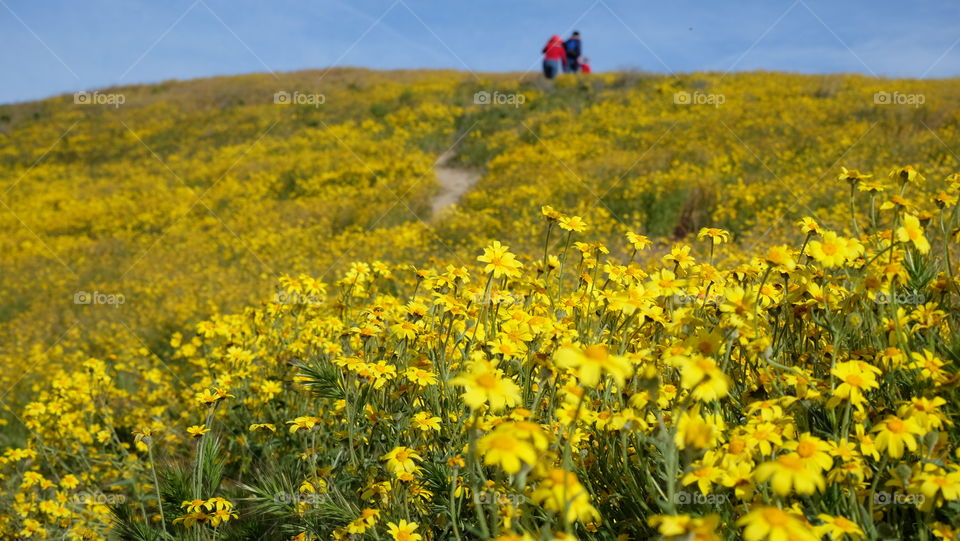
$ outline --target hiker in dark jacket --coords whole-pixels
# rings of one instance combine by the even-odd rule
[[[563,70],[567,73],[575,73],[579,71],[579,59],[582,54],[582,46],[579,31],[574,31],[569,39],[564,42],[564,47],[566,55],[566,62]]]

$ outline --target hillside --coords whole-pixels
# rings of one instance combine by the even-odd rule
[[[416,521],[425,539],[490,538],[503,534],[641,539],[750,525],[752,511],[802,505],[812,528],[819,513],[852,519],[871,537],[930,533],[886,525],[948,520],[958,498],[933,492],[930,507],[873,509],[880,477],[917,496],[910,477],[960,475],[953,467],[956,341],[956,283],[949,257],[955,243],[960,80],[881,80],[853,75],[808,76],[779,73],[604,74],[546,84],[534,75],[338,70],[206,79],[96,90],[84,104],[71,95],[0,107],[0,358],[4,429],[0,442],[0,532],[9,536],[235,539],[388,536],[387,522]],[[751,477],[754,463],[789,469],[766,444],[749,439],[760,424],[786,453],[807,442],[826,454],[860,437],[858,450],[811,476],[813,489]],[[911,407],[927,416],[909,439],[927,447],[915,457],[864,447],[863,436],[912,415]],[[433,166],[445,154],[446,166],[480,175],[458,203],[432,215],[439,187]],[[716,468],[695,494],[726,498],[687,516],[676,503],[687,476]],[[862,385],[840,391],[850,370],[884,386]],[[224,495],[234,508],[179,506]],[[912,302],[876,303],[877,295],[914,295]],[[730,475],[736,461],[751,465],[739,480]]]
[[[338,71],[284,74],[281,79],[255,75],[102,90],[125,95],[123,106],[76,106],[71,96],[0,108],[0,162],[6,182],[0,240],[4,256],[0,320],[15,351],[51,342],[78,320],[86,328],[108,325],[110,332],[93,332],[79,342],[129,334],[117,321],[134,328],[150,350],[162,350],[170,332],[217,309],[236,308],[265,297],[280,274],[325,274],[332,264],[391,257],[393,263],[424,264],[425,253],[463,258],[488,238],[530,248],[539,205],[547,202],[576,214],[590,214],[608,242],[629,228],[660,238],[692,233],[707,223],[731,230],[741,242],[776,233],[766,226],[814,213],[827,224],[841,226],[830,218],[847,210],[829,181],[841,165],[882,172],[908,155],[934,177],[949,174],[957,162],[946,142],[955,140],[957,116],[955,81],[876,81],[856,76],[795,76],[778,74],[690,75],[678,79],[637,75],[604,75],[545,94],[540,84],[497,77],[477,82],[462,73]],[[457,161],[487,173],[455,213],[427,228],[417,220],[428,216],[430,196],[438,190],[429,168],[438,154],[458,140]],[[128,303],[113,311],[74,310],[69,301],[76,290],[123,294]],[[875,91],[923,92],[928,98],[923,108],[873,104]],[[282,107],[272,103],[276,89],[324,94],[322,106]],[[474,106],[473,97],[478,90],[522,93],[527,102],[520,106]],[[720,107],[674,105],[675,91],[723,94],[727,101]],[[100,343],[94,354],[107,354],[121,343]]]

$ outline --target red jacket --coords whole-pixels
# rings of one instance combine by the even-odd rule
[[[555,35],[550,38],[550,39],[542,51],[545,60],[560,60],[566,63],[566,53],[563,44],[563,42],[559,36]]]
[[[589,64],[580,64],[580,68],[582,73],[591,73],[591,68]]]

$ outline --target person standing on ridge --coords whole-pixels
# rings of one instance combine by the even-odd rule
[[[589,63],[589,59],[585,57],[579,61],[579,68],[583,74],[587,74],[591,73],[592,69]]]
[[[566,63],[564,68],[564,72],[569,73],[576,73],[579,69],[579,59],[582,54],[582,45],[579,32],[578,31],[574,31],[569,39],[563,43],[566,55]]]
[[[548,79],[553,79],[563,68],[566,62],[566,55],[564,43],[558,35],[553,35],[541,52],[544,54],[543,67],[544,76]]]

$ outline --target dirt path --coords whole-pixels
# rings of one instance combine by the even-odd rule
[[[441,192],[435,196],[432,202],[432,216],[435,218],[450,206],[457,202],[479,179],[482,174],[472,170],[447,166],[446,164],[454,154],[452,150],[448,150],[439,156],[434,170],[437,180],[441,186]]]

